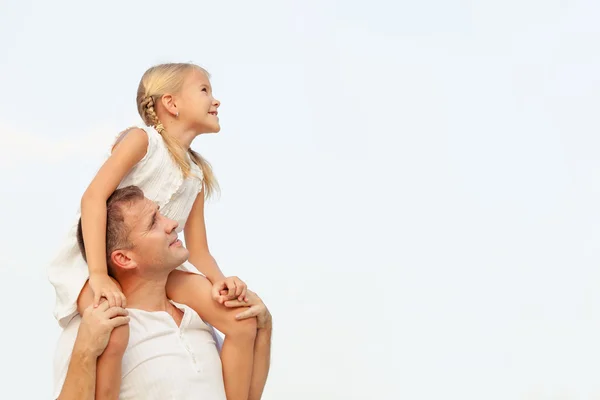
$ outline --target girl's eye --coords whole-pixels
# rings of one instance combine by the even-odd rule
[[[207,88],[203,88],[202,91],[207,92],[208,91]]]

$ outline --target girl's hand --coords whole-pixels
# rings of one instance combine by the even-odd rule
[[[222,280],[215,282],[212,288],[212,296],[214,300],[222,304],[226,301],[236,299],[236,298],[240,301],[247,301],[247,285],[237,277],[229,277]],[[227,291],[223,296],[222,291]]]
[[[93,301],[94,308],[99,305],[101,298],[106,298],[110,307],[119,307],[126,308],[126,298],[115,282],[106,274],[97,273],[99,274],[92,274],[89,279],[89,282],[94,294],[94,303]]]

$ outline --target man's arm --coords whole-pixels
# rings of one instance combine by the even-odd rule
[[[96,369],[97,357],[88,351],[74,349],[68,369],[67,376],[58,400],[73,400],[77,399],[86,400],[94,400],[95,395]]]
[[[253,369],[248,400],[260,400],[266,383],[270,367],[271,338],[272,332],[272,318],[269,311],[258,295],[248,289],[247,294],[248,302],[241,302],[237,300],[228,301],[224,303],[227,307],[251,306],[250,308],[235,317],[239,320],[256,317],[258,330],[255,341],[253,365]]]
[[[67,372],[67,375],[60,394],[57,400],[94,400],[96,381],[96,365],[98,357],[102,354],[107,346],[112,330],[117,327],[129,323],[128,311],[119,307],[109,308],[108,301],[103,301],[96,309],[91,305],[84,311]]]

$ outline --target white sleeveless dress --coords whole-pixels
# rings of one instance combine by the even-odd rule
[[[195,200],[202,188],[202,171],[196,164],[192,163],[191,176],[185,179],[181,170],[171,157],[161,136],[156,130],[150,128],[146,130],[148,137],[148,147],[146,155],[135,165],[119,185],[119,188],[131,185],[136,185],[142,189],[146,197],[156,202],[160,207],[161,213],[171,219],[176,220],[179,224],[177,231],[182,232]],[[89,276],[88,266],[81,254],[76,240],[77,224],[81,214],[78,210],[74,223],[63,243],[58,255],[50,265],[48,271],[48,277],[55,289],[56,295],[56,302],[54,310],[54,315],[61,327],[65,328],[69,322],[77,313],[77,300],[80,293]],[[187,262],[177,268],[184,271],[201,274],[191,263]],[[125,133],[116,140],[123,137]]]

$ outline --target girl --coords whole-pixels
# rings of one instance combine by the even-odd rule
[[[236,322],[234,310],[222,309],[222,314],[217,317],[204,315],[202,302],[211,296],[222,304],[229,299],[245,300],[247,286],[236,277],[225,278],[208,249],[204,218],[204,200],[216,190],[217,184],[210,165],[197,153],[190,148],[192,141],[200,134],[220,131],[218,112],[220,102],[213,97],[208,73],[196,65],[179,63],[158,65],[146,71],[138,87],[137,100],[138,111],[144,123],[155,129],[130,128],[119,135],[109,156],[83,195],[81,202],[81,217],[87,262],[83,258],[78,248],[74,226],[60,254],[50,267],[49,277],[56,290],[57,300],[54,314],[63,329],[79,313],[92,303],[96,306],[105,297],[111,306],[126,306],[126,300],[118,284],[107,274],[106,247],[106,201],[116,188],[135,184],[144,191],[145,196],[156,202],[164,215],[179,222],[184,231],[185,242],[190,253],[189,260],[170,275],[167,285],[167,294],[170,299],[190,306],[205,320],[225,334],[221,355],[227,400],[248,400],[251,379],[256,322],[254,318]],[[108,346],[97,363],[96,399],[116,399],[119,393],[121,378],[121,362],[129,339],[129,327],[125,325],[113,330]]]

